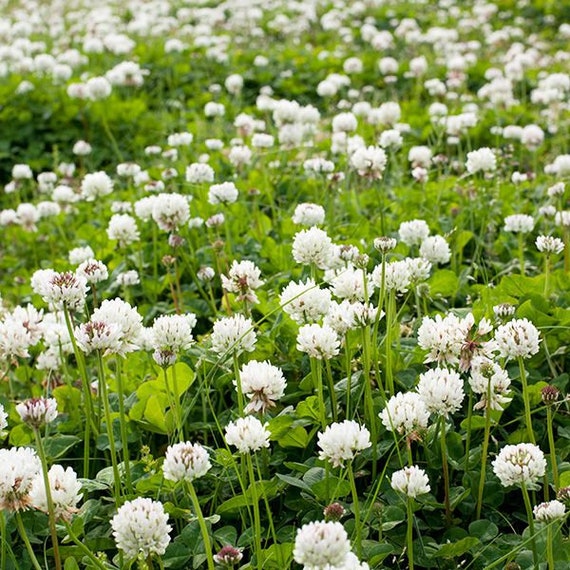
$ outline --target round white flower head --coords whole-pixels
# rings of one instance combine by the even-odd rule
[[[251,400],[245,409],[245,413],[265,412],[267,409],[275,406],[275,401],[280,399],[283,395],[286,387],[286,382],[282,370],[266,361],[262,362],[252,360],[242,366],[240,372],[240,377],[242,392]],[[234,385],[237,385],[237,380],[234,378]]]
[[[371,446],[370,438],[370,434],[366,427],[360,426],[356,421],[348,420],[338,423],[334,423],[326,427],[324,432],[318,433],[318,446],[320,447],[319,458],[330,461],[334,467],[343,466],[344,462],[354,459],[356,453],[365,449]]]
[[[504,219],[504,230],[515,233],[529,233],[533,231],[534,225],[534,220],[532,216],[521,214],[516,214],[508,216]]]
[[[408,435],[416,431],[425,429],[427,427],[430,414],[425,403],[419,394],[411,392],[399,393],[389,399],[385,407],[379,414],[383,424],[388,431],[395,431],[400,434],[404,434]]]
[[[128,214],[114,214],[110,220],[107,229],[107,235],[109,239],[118,241],[119,247],[125,247],[140,240],[140,235],[135,218],[134,218]]]
[[[36,429],[45,424],[50,423],[56,419],[58,414],[57,405],[57,401],[53,398],[38,397],[40,398],[32,398],[18,404],[16,409],[23,422]]]
[[[315,227],[312,227],[306,230],[302,230],[294,235],[292,250],[293,257],[296,262],[305,265],[315,264],[319,268],[323,269],[326,268],[333,254],[333,242],[325,231]]]
[[[391,485],[394,490],[402,493],[409,497],[414,498],[430,492],[429,480],[427,475],[424,470],[416,466],[410,466],[393,473],[391,480]]]
[[[303,203],[296,206],[292,219],[293,223],[300,225],[311,226],[321,225],[324,221],[325,217],[325,211],[323,207],[317,204],[311,203]]]
[[[130,561],[140,555],[145,558],[152,554],[163,555],[170,541],[169,533],[172,528],[167,524],[168,516],[164,511],[163,503],[140,497],[131,501],[127,501],[119,508],[117,514],[111,519],[111,525],[117,548],[121,550]]]
[[[225,290],[237,294],[238,301],[246,301],[252,303],[257,303],[260,301],[254,291],[263,285],[264,281],[260,278],[261,272],[259,268],[250,260],[244,260],[240,262],[233,260],[228,276],[221,275],[222,286]]]
[[[564,249],[564,242],[559,238],[554,237],[550,236],[541,235],[536,238],[536,246],[538,251],[543,253],[550,254],[557,254],[561,253]]]
[[[428,236],[422,241],[419,252],[421,257],[434,264],[445,264],[449,262],[451,258],[451,251],[449,245],[443,236],[438,235],[434,236]]]
[[[261,421],[253,416],[247,416],[244,418],[239,418],[235,421],[227,425],[225,429],[225,435],[226,443],[237,448],[239,452],[243,454],[255,452],[265,447],[269,447],[269,443],[270,433],[267,428],[268,424],[262,424]]]
[[[114,184],[111,178],[103,171],[86,174],[81,183],[81,194],[86,201],[93,201],[101,197],[108,195],[112,193]]]
[[[434,368],[420,375],[417,391],[425,403],[430,412],[437,415],[441,415],[446,417],[450,414],[457,412],[460,408],[464,398],[463,380],[457,372],[443,368]]]
[[[106,280],[108,277],[108,270],[105,264],[101,261],[91,258],[90,259],[83,261],[78,267],[76,271],[76,275],[84,277],[88,283],[97,283]]]
[[[418,167],[429,168],[433,154],[431,149],[426,146],[414,146],[409,149],[408,155],[408,159],[413,168]]]
[[[301,282],[290,282],[281,293],[279,299],[280,304],[285,312],[290,315],[293,320],[299,324],[305,323],[309,321],[316,321],[327,314],[331,301],[331,292],[327,289],[322,289],[316,285],[314,280],[309,278],[305,283]]]
[[[98,308],[94,310],[89,322],[76,329],[76,336],[79,346],[84,352],[88,353],[94,350],[104,350],[106,354],[115,354],[124,355],[129,352],[139,349],[142,339],[142,316],[129,303],[117,298],[112,300],[104,300]]]
[[[23,447],[21,448],[0,449],[0,508],[4,510],[13,511],[26,510],[30,505],[31,500],[29,494],[35,477],[40,473],[41,467],[41,463],[34,449]]]
[[[69,262],[73,265],[79,265],[85,261],[94,258],[94,252],[90,246],[83,247],[77,247],[70,250],[68,254],[68,258]]]
[[[340,566],[333,567],[327,566],[327,570],[370,570],[369,565],[365,562],[360,562],[357,556],[353,552],[349,552]]]
[[[565,504],[557,500],[553,500],[541,503],[534,507],[533,511],[536,521],[547,522],[559,519],[564,518],[566,511]]]
[[[311,357],[321,360],[323,359],[327,360],[332,358],[338,354],[340,349],[340,341],[336,332],[332,328],[327,325],[308,324],[300,327],[297,337],[297,350],[307,353]]]
[[[158,224],[159,228],[165,231],[173,231],[184,224],[189,220],[190,214],[189,206],[187,197],[177,193],[159,193],[152,202],[152,219]]]
[[[408,264],[404,259],[399,261],[393,261],[385,264],[384,267],[380,264],[375,267],[372,273],[372,278],[375,286],[381,289],[383,279],[385,290],[394,290],[400,293],[406,293],[411,283],[411,276]]]
[[[331,284],[332,288],[332,293],[337,297],[342,299],[346,298],[352,301],[365,301],[365,285],[367,293],[371,294],[375,287],[375,283],[372,276],[360,269],[348,265],[347,267],[328,272],[325,276],[325,280]]]
[[[8,424],[8,415],[5,410],[3,405],[1,403],[0,406],[0,432],[1,432],[7,428]]]
[[[52,272],[43,284],[40,293],[45,301],[60,309],[64,306],[70,310],[79,311],[83,309],[88,288],[86,279],[71,272],[58,273]]]
[[[344,300],[340,303],[332,301],[328,312],[323,319],[323,323],[329,326],[336,331],[338,335],[344,335],[349,330],[356,326],[355,313],[354,308],[351,302],[347,300]]]
[[[221,318],[214,323],[211,339],[212,345],[212,350],[221,356],[226,356],[244,351],[251,352],[254,350],[257,338],[253,323],[250,318],[246,318],[242,315],[238,314],[231,317]]]
[[[191,345],[193,341],[192,330],[197,321],[196,316],[192,313],[181,315],[164,315],[156,318],[151,329],[151,345],[154,350],[154,358],[159,365],[168,365],[174,363],[177,355],[180,351],[188,349]]]
[[[472,174],[479,172],[490,172],[495,170],[497,165],[495,153],[489,147],[485,147],[469,152],[467,155],[466,167],[468,172]]]
[[[214,180],[214,172],[213,168],[209,165],[204,163],[192,163],[187,167],[186,172],[186,178],[187,182],[194,184],[207,183],[212,183]]]
[[[213,205],[220,204],[228,204],[236,202],[238,195],[238,190],[233,182],[223,182],[223,183],[210,186],[208,194],[208,202]]]
[[[425,220],[418,219],[400,223],[398,232],[400,241],[411,247],[412,246],[421,244],[429,235],[430,231],[428,224]]]
[[[350,542],[347,534],[342,524],[338,522],[326,522],[322,521],[305,524],[297,532],[293,553],[295,561],[308,569],[315,570],[324,570],[341,566],[351,549]]]
[[[520,357],[525,358],[529,358],[539,351],[540,336],[538,330],[532,322],[525,318],[523,319],[514,319],[500,326],[496,329],[494,339],[496,347],[500,355],[508,360]]]
[[[191,482],[196,479],[205,475],[211,467],[208,451],[204,447],[197,443],[193,444],[189,442],[183,442],[168,446],[163,465],[164,478],[173,482],[186,481]]]
[[[474,393],[481,395],[481,400],[474,405],[474,409],[487,409],[487,399],[490,397],[490,402],[489,404],[491,409],[501,411],[504,405],[511,401],[508,393],[511,381],[506,370],[500,367],[498,364],[487,358],[479,356],[473,359],[470,371],[469,384]]]
[[[385,152],[381,147],[369,146],[367,147],[358,147],[350,156],[350,165],[357,171],[360,176],[376,179],[381,179],[387,163],[387,156]]]
[[[516,445],[508,445],[503,448],[492,464],[494,473],[500,480],[502,485],[506,487],[519,484],[532,485],[536,483],[544,476],[546,468],[546,461],[543,453],[539,447],[530,443],[521,443]]]
[[[72,515],[77,511],[77,503],[81,500],[82,496],[80,492],[82,484],[77,480],[77,474],[70,466],[65,469],[61,465],[55,464],[50,469],[48,473],[49,486],[56,519],[61,519],[66,521],[70,520]],[[48,514],[48,503],[43,475],[39,472],[33,481],[30,493],[30,498],[32,506]]]

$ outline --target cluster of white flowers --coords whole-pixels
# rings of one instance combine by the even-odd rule
[[[233,260],[228,276],[222,275],[221,277],[222,285],[225,290],[237,294],[238,301],[246,301],[250,303],[258,303],[259,301],[255,291],[265,283],[261,278],[261,271],[252,261],[246,260],[239,262]]]
[[[313,264],[321,269],[327,268],[333,254],[333,242],[325,231],[315,227],[312,227],[306,230],[302,230],[294,236],[292,251],[293,257],[296,262],[305,265],[309,265]]]
[[[168,365],[174,363],[177,355],[180,351],[188,349],[191,345],[193,341],[192,330],[197,323],[196,315],[192,313],[188,313],[183,315],[164,315],[156,318],[150,331],[150,342],[154,352],[153,356],[159,365]]]
[[[529,358],[539,352],[540,335],[539,331],[533,323],[524,317],[523,319],[514,319],[505,324],[498,327],[495,332],[494,341],[497,349],[500,355],[508,360],[520,357],[525,358]]]
[[[409,435],[414,432],[423,430],[427,427],[430,413],[420,394],[413,392],[406,393],[399,393],[389,399],[384,408],[379,415],[385,428],[389,431],[396,432],[402,435]]]
[[[512,399],[509,395],[510,379],[506,370],[502,368],[496,363],[489,359],[484,357],[477,357],[473,359],[470,371],[469,384],[474,393],[481,395],[480,401],[474,405],[474,409],[486,409],[488,403],[491,410],[496,410],[500,411]]]
[[[209,453],[204,447],[197,443],[193,444],[189,442],[183,442],[168,446],[163,465],[164,478],[173,482],[185,481],[192,482],[193,480],[203,476],[211,469],[211,464],[209,460]]]
[[[295,561],[306,568],[323,570],[327,568],[334,568],[341,567],[351,550],[351,545],[344,527],[338,522],[326,522],[312,522],[304,525],[297,532],[293,553]]]
[[[546,468],[546,460],[543,453],[539,447],[530,443],[523,443],[515,445],[508,445],[502,448],[500,452],[492,464],[494,473],[500,480],[502,485],[506,487],[519,484],[532,485],[538,482],[544,475]]]
[[[372,445],[370,441],[370,433],[365,427],[360,425],[355,421],[348,420],[338,423],[334,423],[326,427],[324,432],[319,432],[318,437],[318,446],[322,449],[319,453],[319,458],[330,461],[334,467],[342,466],[344,462],[352,460],[358,452],[368,448]]]
[[[57,401],[53,398],[38,397],[40,398],[32,398],[20,403],[15,407],[23,422],[36,429],[37,429],[45,424],[53,422],[58,417]]]
[[[290,315],[293,320],[299,324],[320,320],[324,316],[328,313],[331,301],[331,292],[327,289],[322,289],[317,285],[313,279],[307,279],[306,282],[291,282],[284,288],[279,297],[279,302],[285,312]]]
[[[257,337],[252,320],[239,314],[232,317],[221,318],[214,323],[211,339],[212,346],[212,350],[220,356],[229,356],[235,353],[239,353],[243,351],[250,352],[254,350],[257,339]]]
[[[391,485],[393,489],[409,497],[414,498],[430,492],[429,478],[428,477],[424,470],[416,466],[410,466],[393,473],[391,480]]]
[[[264,412],[275,405],[275,401],[280,399],[283,395],[286,387],[286,381],[281,369],[266,361],[262,362],[252,360],[242,366],[239,373],[242,393],[250,399],[249,404],[244,408],[245,413],[260,412]],[[237,379],[234,379],[234,384],[237,384]]]
[[[551,521],[564,518],[566,514],[566,509],[565,504],[557,500],[552,500],[550,501],[541,503],[533,508],[533,512],[536,520],[543,522],[551,522]]]
[[[457,372],[443,368],[435,368],[420,375],[419,382],[416,389],[418,393],[424,402],[430,413],[447,417],[450,414],[457,412],[460,408],[465,395],[463,385],[463,381]]]
[[[244,418],[239,418],[235,421],[228,424],[225,429],[225,435],[226,443],[237,448],[239,453],[246,454],[255,452],[270,445],[269,439],[271,434],[268,430],[268,424],[262,424],[262,422],[253,416],[248,415]]]
[[[300,327],[297,337],[297,350],[306,353],[311,357],[321,360],[328,360],[339,354],[340,346],[340,341],[338,336],[334,329],[327,325],[312,324],[308,324]]]

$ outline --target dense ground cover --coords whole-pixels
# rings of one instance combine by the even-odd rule
[[[0,0],[0,281],[1,568],[231,568],[332,570],[378,568],[568,568],[570,564],[566,506],[570,499],[570,429],[567,398],[570,321],[569,99],[570,11],[564,4],[531,2],[243,1],[137,0],[118,2]]]

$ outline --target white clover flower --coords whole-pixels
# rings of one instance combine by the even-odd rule
[[[297,337],[297,350],[307,353],[311,358],[315,358],[320,360],[324,359],[328,360],[339,354],[340,346],[340,341],[336,332],[330,327],[326,325],[310,324],[300,327]]]
[[[279,300],[280,304],[285,312],[298,324],[302,324],[308,321],[317,321],[327,314],[331,301],[331,292],[327,289],[322,289],[316,285],[314,280],[309,278],[304,282],[290,282],[283,290],[280,295]]]
[[[52,304],[57,308],[60,309],[64,306],[73,311],[80,311],[83,309],[88,289],[87,281],[83,276],[77,275],[71,272],[57,273],[52,271],[51,275],[45,274],[46,280],[41,286],[41,291],[39,291],[45,302]]]
[[[114,184],[111,178],[104,171],[98,171],[98,172],[86,174],[81,183],[81,196],[87,201],[93,201],[99,198],[103,197],[112,193]]]
[[[370,438],[370,434],[366,427],[360,426],[356,421],[348,420],[338,423],[334,423],[326,427],[324,432],[319,432],[318,437],[318,445],[321,450],[319,453],[319,459],[330,461],[334,467],[343,466],[345,461],[350,461],[356,456],[357,452],[364,450],[371,446]]]
[[[236,202],[238,195],[238,190],[233,182],[223,182],[223,183],[210,186],[208,194],[208,202],[213,205],[222,204],[228,204]]]
[[[408,264],[404,259],[400,261],[394,261],[385,264],[383,269],[382,264],[377,265],[372,272],[372,280],[376,287],[381,289],[383,280],[385,289],[389,291],[394,290],[400,293],[406,293],[411,283],[411,275]]]
[[[499,454],[493,462],[493,470],[495,474],[500,480],[502,485],[506,487],[519,484],[532,485],[536,483],[544,476],[546,468],[546,460],[543,453],[539,447],[530,443],[521,443],[516,445],[508,445],[502,448]]]
[[[235,95],[239,94],[242,89],[244,84],[244,80],[242,76],[238,74],[232,74],[225,78],[224,85],[225,87],[230,94]]]
[[[91,78],[86,82],[85,87],[88,98],[95,101],[104,99],[110,96],[112,91],[112,84],[104,77],[99,76]]]
[[[31,398],[20,403],[15,407],[23,422],[36,429],[55,420],[58,414],[57,405],[57,401],[53,398],[39,397],[41,398]]]
[[[311,158],[304,161],[303,167],[306,172],[321,173],[332,173],[335,167],[334,162],[325,159],[321,157],[314,157],[316,158]]]
[[[350,165],[357,171],[359,175],[375,179],[381,179],[387,164],[387,156],[383,148],[372,146],[357,148],[350,156]]]
[[[435,361],[454,365],[458,363],[465,338],[465,334],[463,329],[460,325],[460,319],[451,312],[443,318],[439,314],[432,318],[427,316],[423,318],[422,323],[418,331],[418,344],[422,349],[430,351],[425,360],[426,363]]]
[[[252,147],[257,148],[270,148],[274,146],[275,140],[273,136],[266,133],[254,133],[252,137],[251,142]]]
[[[466,167],[468,172],[472,174],[479,172],[491,172],[495,170],[497,166],[495,153],[489,147],[485,147],[469,152],[467,155]]]
[[[226,443],[237,448],[239,453],[245,454],[254,452],[270,445],[269,439],[270,433],[267,428],[268,424],[262,424],[261,421],[253,416],[247,416],[244,418],[239,418],[235,421],[227,425],[225,429],[225,435]]]
[[[31,168],[28,164],[15,164],[12,168],[11,175],[14,180],[24,180],[33,178],[33,172]]]
[[[14,447],[9,449],[0,449],[0,508],[9,511],[17,511],[24,510],[30,507],[31,500],[29,494],[34,480],[41,470],[41,463],[34,450],[26,447],[16,448]]]
[[[167,144],[172,147],[179,147],[188,146],[192,143],[194,139],[194,135],[189,132],[176,132],[168,135],[167,140]]]
[[[433,154],[431,149],[426,146],[414,146],[409,149],[408,155],[408,160],[411,164],[413,168],[418,167],[429,168]]]
[[[252,360],[242,366],[240,370],[240,376],[241,388],[244,395],[249,398],[250,402],[244,409],[245,413],[251,413],[264,412],[268,409],[275,406],[275,401],[280,399],[283,395],[286,387],[286,382],[281,369],[273,365],[267,361],[261,362]],[[232,382],[237,386],[237,379]]]
[[[177,193],[159,193],[152,202],[152,218],[158,225],[160,229],[171,232],[188,222],[190,215],[189,205],[187,197]]]
[[[101,261],[91,258],[89,258],[81,263],[76,270],[76,275],[84,277],[88,283],[98,283],[107,279],[108,277],[108,270],[105,264]]]
[[[536,239],[535,243],[538,251],[543,253],[550,254],[559,254],[563,251],[565,246],[563,241],[559,238],[551,236],[540,235]]]
[[[389,129],[382,132],[378,140],[378,143],[382,148],[394,151],[400,149],[403,143],[403,139],[401,133],[396,129]]]
[[[145,559],[152,554],[163,555],[170,541],[171,526],[167,524],[168,516],[164,511],[162,503],[146,498],[140,497],[131,501],[127,501],[119,508],[117,514],[111,519],[111,525],[117,548],[122,551],[129,560],[140,556]]]
[[[479,356],[473,359],[470,371],[469,384],[474,393],[481,395],[481,400],[474,405],[474,409],[487,409],[487,398],[490,396],[489,409],[501,411],[506,404],[512,399],[508,394],[511,381],[506,370],[500,367],[498,364],[487,358]]]
[[[541,503],[535,506],[533,510],[534,516],[537,521],[546,522],[551,522],[551,521],[564,518],[566,513],[566,509],[565,504],[557,500],[553,500]]]
[[[214,176],[215,174],[213,169],[210,165],[203,163],[191,163],[186,169],[186,181],[193,184],[210,183],[214,182]]]
[[[326,268],[333,254],[333,242],[325,231],[315,227],[310,228],[296,233],[293,239],[292,253],[295,261],[303,265],[308,265],[313,264],[322,269]]]
[[[76,247],[69,251],[68,256],[69,263],[73,265],[79,265],[84,262],[90,259],[94,259],[94,252],[90,246],[83,247]]]
[[[406,257],[403,261],[406,265],[410,280],[412,283],[416,283],[427,280],[429,278],[432,266],[432,263],[428,260],[420,257],[414,258]]]
[[[336,297],[353,301],[365,301],[366,293],[369,295],[373,292],[375,285],[371,275],[365,273],[360,269],[359,269],[350,266],[326,273],[325,280],[331,284],[332,292]]]
[[[163,465],[164,478],[173,482],[186,481],[191,482],[196,479],[205,475],[211,468],[208,451],[204,447],[197,443],[193,444],[189,442],[183,442],[168,446]]]
[[[463,385],[463,381],[457,372],[443,368],[434,368],[420,375],[419,383],[416,389],[430,412],[437,415],[441,415],[446,417],[450,414],[457,412],[460,408],[465,395]]]
[[[257,338],[253,323],[250,319],[239,314],[234,316],[222,318],[218,320],[214,323],[211,339],[212,345],[212,350],[220,356],[226,356],[244,351],[251,352],[254,350]]]
[[[325,316],[322,323],[334,329],[340,337],[356,326],[354,310],[353,304],[349,300],[344,300],[340,303],[333,300],[330,305],[328,313]]]
[[[114,214],[111,218],[108,225],[107,232],[109,239],[118,241],[119,247],[125,247],[140,240],[140,233],[137,226],[135,218],[134,218],[128,214]]]
[[[309,227],[323,224],[325,217],[325,211],[323,207],[317,204],[309,203],[303,203],[296,206],[292,219],[293,223],[300,225],[309,226]]]
[[[140,283],[140,276],[136,270],[128,270],[123,272],[117,273],[116,278],[116,284],[122,287],[127,287],[136,285]]]
[[[522,131],[520,141],[525,146],[530,150],[535,150],[544,142],[545,134],[542,128],[537,125],[533,124],[529,124],[524,127]]]
[[[260,278],[261,274],[260,270],[252,261],[246,260],[240,262],[233,260],[228,276],[221,275],[222,286],[225,290],[237,294],[238,301],[246,301],[252,303],[259,303],[258,298],[254,291],[263,285],[264,281]]]
[[[419,252],[421,257],[427,260],[433,264],[445,264],[449,262],[451,258],[451,251],[449,245],[443,236],[437,235],[435,236],[428,236],[422,241]]]
[[[521,214],[516,214],[508,216],[504,219],[504,230],[515,233],[529,233],[533,231],[534,225],[534,220],[532,216]]]
[[[197,321],[196,316],[192,312],[187,314],[165,315],[158,317],[154,320],[150,333],[150,343],[154,351],[153,357],[158,364],[163,366],[172,364],[176,361],[176,357],[178,353],[189,348],[193,342],[192,330]]]
[[[427,475],[424,470],[416,466],[410,466],[393,473],[391,480],[391,487],[396,491],[400,492],[409,497],[414,498],[430,492],[429,480]]]
[[[90,321],[76,329],[76,336],[78,344],[84,352],[89,353],[94,350],[104,350],[104,354],[117,354],[123,356],[128,353],[139,349],[142,341],[143,328],[142,323],[142,316],[129,303],[117,298],[112,300],[104,300],[99,307],[93,311]]]
[[[496,348],[501,356],[508,360],[520,357],[525,358],[529,358],[539,351],[540,335],[538,330],[532,322],[525,318],[523,319],[514,319],[496,329],[494,339]]]
[[[332,122],[332,128],[333,132],[350,132],[356,130],[358,123],[357,119],[353,113],[349,112],[344,112],[338,114],[333,117]]]
[[[412,392],[406,393],[399,393],[389,399],[385,407],[379,414],[383,424],[388,431],[395,431],[401,435],[405,434],[408,435],[416,431],[425,429],[428,424],[430,414],[425,403],[419,394]]]
[[[324,570],[342,566],[351,548],[347,533],[340,522],[323,522],[313,522],[303,525],[297,532],[293,553],[293,557],[298,564],[302,564],[305,568],[313,570]]]
[[[48,476],[51,497],[54,509],[55,519],[60,520],[69,521],[73,514],[77,512],[77,503],[82,499],[81,489],[82,485],[77,479],[77,473],[70,467],[64,469],[62,465],[55,464],[49,469]],[[30,493],[30,500],[33,507],[48,514],[48,502],[46,494],[46,488],[43,475],[39,472],[32,482]]]
[[[417,219],[401,223],[398,230],[399,238],[402,242],[409,246],[419,245],[429,236],[430,232],[429,226],[425,220]]]

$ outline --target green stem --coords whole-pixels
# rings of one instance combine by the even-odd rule
[[[212,551],[212,547],[208,530],[200,505],[196,492],[192,483],[188,482],[187,486],[190,496],[195,514],[198,520],[201,533],[207,558],[208,570],[214,570],[214,563]]]
[[[525,274],[525,270],[524,247],[524,234],[520,231],[518,235],[519,249],[519,258],[520,270],[520,274],[524,276]]]
[[[388,392],[388,396],[390,397],[394,395],[394,385],[392,361],[392,335],[395,304],[395,291],[391,290],[386,298],[386,326],[385,349],[385,363],[386,369],[385,373],[386,381],[386,388]]]
[[[547,526],[547,554],[548,570],[555,570],[554,555],[553,545],[552,526],[553,522],[549,522]]]
[[[525,418],[527,433],[529,440],[532,444],[536,445],[536,440],[534,434],[531,415],[527,381],[523,358],[519,355],[518,361],[522,386],[522,394],[524,403],[525,413]]]
[[[236,384],[238,403],[238,408],[239,416],[242,417],[244,412],[244,398],[241,381],[241,377],[239,365],[237,352],[234,350],[233,357],[234,373]]]
[[[551,465],[553,477],[553,482],[555,490],[558,491],[559,487],[559,476],[558,472],[557,459],[554,437],[552,419],[553,421],[551,406],[547,405],[546,409],[547,415],[547,429],[549,446],[550,454]]]
[[[131,477],[129,452],[128,445],[127,422],[127,418],[125,413],[124,400],[124,394],[122,378],[122,366],[121,357],[117,355],[116,362],[116,373],[117,389],[119,405],[120,430],[123,455],[123,459],[125,467],[125,476],[127,491],[129,495],[133,495],[133,489]]]
[[[447,459],[446,438],[446,421],[444,416],[441,416],[440,421],[440,443],[442,463],[444,486],[444,496],[445,516],[447,525],[450,526],[452,521],[452,515],[450,501],[450,485],[449,468]]]
[[[484,437],[482,449],[481,466],[480,478],[479,482],[476,515],[476,519],[479,519],[481,515],[486,469],[491,422],[491,411],[490,407],[491,399],[491,378],[488,379],[485,414],[485,424]]]
[[[360,559],[361,558],[362,552],[362,544],[360,514],[360,508],[358,495],[355,482],[352,461],[350,461],[347,467],[347,471],[350,484],[353,503],[353,510],[355,517],[356,545],[356,553]]]
[[[319,412],[322,430],[324,431],[326,427],[327,423],[326,416],[326,408],[325,403],[322,376],[322,369],[321,364],[319,360],[314,358],[310,358],[311,371],[313,380],[316,384],[319,407]]]
[[[247,454],[246,459],[247,467],[249,475],[254,521],[253,519],[256,563],[258,570],[263,570],[262,558],[261,555],[261,527],[259,505],[259,498],[257,492],[256,484],[251,455]]]
[[[351,399],[352,381],[351,354],[349,344],[349,337],[348,332],[345,336],[345,354],[346,376],[347,380],[346,387],[346,411],[345,413],[346,419],[351,419],[350,408]]]
[[[550,256],[548,253],[545,255],[544,270],[545,276],[544,291],[544,295],[547,299],[549,295],[550,261]]]
[[[174,365],[170,366],[165,365],[163,368],[168,404],[174,419],[175,428],[174,429],[173,438],[176,439],[178,435],[179,441],[184,441],[182,434],[182,421],[180,415],[177,399],[177,392],[176,387],[171,388],[168,379],[168,370],[172,369],[174,376]]]
[[[0,568],[5,569],[6,567],[6,548],[7,544],[6,527],[6,518],[5,513],[3,510],[0,514],[0,538],[1,542],[0,549]]]
[[[72,526],[66,522],[65,524],[67,532],[69,536],[74,543],[81,551],[83,555],[87,557],[90,561],[94,565],[102,570],[108,570],[109,567],[98,559],[84,543],[80,540],[78,538],[73,531]]]
[[[34,433],[37,453],[40,459],[45,488],[48,513],[49,528],[52,541],[54,559],[56,570],[61,570],[62,566],[59,550],[59,544],[57,535],[55,515],[55,511],[52,497],[48,471],[47,459],[45,453],[40,433],[38,428],[34,428]]]
[[[99,372],[99,386],[104,413],[110,453],[114,480],[115,494],[115,502],[118,504],[121,494],[121,479],[117,461],[117,460],[113,429],[113,422],[110,409],[109,397],[107,388],[102,356],[99,350],[97,352],[97,356]]]
[[[325,367],[327,374],[327,381],[330,397],[331,403],[332,417],[334,422],[338,421],[337,420],[337,402],[336,393],[334,388],[334,384],[330,362],[327,358],[325,361]]]
[[[538,569],[538,558],[535,539],[534,521],[531,503],[527,488],[523,480],[521,483],[521,488],[523,496],[525,507],[526,508],[529,527],[529,531],[531,536],[531,547],[533,554],[534,567]]]
[[[413,499],[409,496],[407,499],[407,532],[406,537],[407,549],[407,553],[409,564],[409,570],[414,570],[413,542],[413,514],[412,503]]]
[[[101,103],[101,111],[102,125],[105,132],[110,142],[114,152],[119,162],[123,162],[123,157],[118,145],[117,141],[112,132],[108,123],[106,113],[105,107],[106,103]]]
[[[43,570],[36,557],[28,537],[19,510],[15,514],[15,518],[17,525],[18,531],[25,545],[33,566],[37,570]]]
[[[465,456],[465,465],[464,467],[465,475],[469,475],[470,464],[469,466],[470,458],[471,429],[472,424],[473,402],[473,394],[472,390],[469,390],[468,410],[467,421],[466,445]]]
[[[365,409],[365,416],[366,422],[370,427],[372,447],[372,479],[376,479],[378,457],[377,452],[378,436],[376,418],[374,412],[374,403],[370,375],[370,344],[369,327],[367,326],[362,328],[363,373]]]

